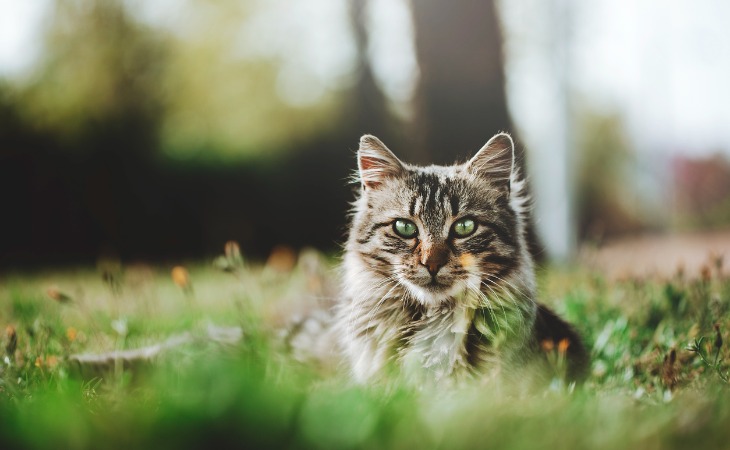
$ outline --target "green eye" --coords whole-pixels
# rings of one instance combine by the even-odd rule
[[[404,238],[413,238],[418,234],[418,230],[416,225],[411,221],[403,219],[398,219],[393,223],[393,228],[396,234]]]
[[[465,237],[471,235],[475,231],[476,227],[475,221],[469,218],[464,218],[454,223],[453,228],[453,233],[458,237]]]

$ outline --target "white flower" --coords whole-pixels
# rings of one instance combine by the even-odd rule
[[[127,321],[124,317],[119,319],[111,321],[111,326],[117,333],[120,337],[124,337],[126,336],[128,332]]]

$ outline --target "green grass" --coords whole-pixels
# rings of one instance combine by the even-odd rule
[[[0,366],[0,448],[191,448],[229,443],[242,447],[313,448],[727,448],[730,437],[730,397],[725,379],[730,352],[724,342],[717,352],[717,329],[725,343],[730,339],[730,281],[709,270],[701,280],[684,279],[607,281],[599,275],[576,270],[548,269],[540,274],[541,298],[578,327],[592,352],[592,373],[584,386],[571,390],[557,383],[545,391],[516,397],[487,384],[456,390],[426,391],[396,384],[353,386],[342,373],[325,372],[294,361],[285,351],[278,332],[291,317],[332,299],[334,274],[320,266],[284,272],[251,265],[229,274],[206,265],[188,265],[192,289],[186,292],[170,280],[170,267],[128,266],[105,279],[95,270],[0,275],[0,320],[3,357],[10,342],[6,326],[14,327],[18,345]],[[201,340],[170,350],[150,364],[126,370],[119,366],[89,376],[67,360],[70,354],[142,347],[184,332],[203,333],[208,325],[242,327],[245,335],[239,344],[227,345]],[[707,362],[687,348],[704,337],[698,346]]]

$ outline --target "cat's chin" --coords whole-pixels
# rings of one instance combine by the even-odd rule
[[[465,287],[460,284],[462,283],[455,283],[450,285],[436,284],[429,284],[422,286],[410,282],[406,282],[406,287],[413,297],[420,303],[425,306],[437,306],[441,305],[465,290]]]

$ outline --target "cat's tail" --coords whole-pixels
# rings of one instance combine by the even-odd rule
[[[555,350],[566,355],[565,379],[570,382],[574,381],[579,383],[585,380],[589,374],[590,364],[590,356],[579,333],[568,323],[544,305],[538,303],[538,308],[535,326],[535,343],[542,353],[549,352]]]

